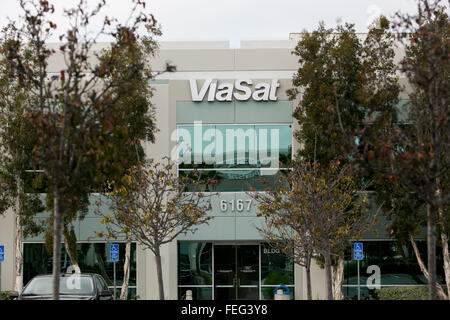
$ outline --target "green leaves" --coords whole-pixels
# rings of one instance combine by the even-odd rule
[[[292,80],[293,88],[287,92],[291,99],[298,99],[299,103],[293,115],[302,127],[294,136],[302,145],[299,155],[307,161],[325,163],[338,159],[346,160],[355,150],[354,140],[356,131],[364,126],[362,122],[370,117],[375,111],[381,112],[378,117],[395,114],[393,110],[398,98],[399,88],[396,80],[395,67],[393,63],[393,38],[385,27],[386,22],[384,17],[382,29],[371,29],[367,37],[364,41],[356,34],[352,23],[339,26],[335,29],[328,29],[322,24],[313,32],[303,34],[293,53],[299,57],[299,68]],[[299,92],[303,94],[298,97]]]

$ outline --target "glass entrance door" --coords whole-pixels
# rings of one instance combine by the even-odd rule
[[[226,300],[259,299],[259,245],[214,245],[214,296],[216,300]]]

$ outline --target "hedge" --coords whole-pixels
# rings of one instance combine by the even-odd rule
[[[378,290],[374,290],[376,291],[376,295],[379,300],[428,300],[428,286],[412,286],[410,287],[383,287]]]

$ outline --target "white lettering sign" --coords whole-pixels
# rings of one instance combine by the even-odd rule
[[[251,79],[237,79],[234,84],[232,83],[225,83],[217,84],[216,80],[210,79],[206,79],[203,83],[201,87],[199,87],[196,79],[190,79],[190,85],[192,101],[198,102],[204,100],[204,99],[208,91],[207,101],[212,102],[216,100],[219,101],[232,101],[233,98],[239,101],[245,101],[251,98],[255,101],[277,101],[276,92],[280,85],[277,79],[272,80],[271,84],[263,82],[255,84],[253,93],[251,87],[253,83]]]

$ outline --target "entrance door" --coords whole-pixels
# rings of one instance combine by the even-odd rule
[[[259,299],[259,245],[214,245],[214,279],[215,287],[214,296],[216,300],[237,300],[250,299],[255,300]]]

